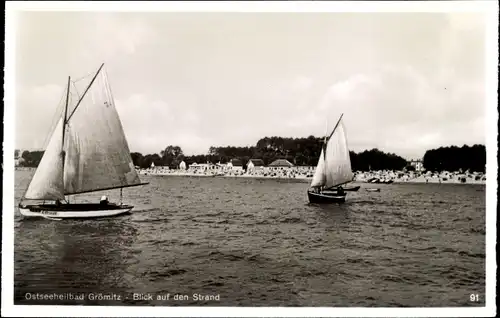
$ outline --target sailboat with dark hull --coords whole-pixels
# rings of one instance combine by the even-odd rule
[[[21,214],[26,217],[65,218],[89,218],[114,216],[130,212],[134,206],[122,204],[122,188],[149,184],[141,182],[133,164],[128,145],[114,102],[107,76],[102,63],[82,95],[70,111],[69,106],[71,78],[68,78],[65,107],[51,135],[43,156],[18,207]],[[94,203],[70,203],[65,196],[106,190],[120,189],[120,203],[109,203],[107,199]],[[40,204],[24,204],[23,200],[44,201]],[[56,203],[45,203],[52,200]]]
[[[343,113],[330,135],[325,137],[320,157],[310,187],[307,192],[310,203],[340,203],[345,202],[346,196],[345,191],[357,191],[359,187],[344,189],[341,186],[353,181],[354,176],[351,167],[346,131],[342,121]]]

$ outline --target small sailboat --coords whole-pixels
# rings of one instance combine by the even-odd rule
[[[343,113],[339,119],[335,127],[329,136],[325,138],[322,150],[320,156],[310,187],[307,192],[310,203],[326,203],[345,202],[346,195],[345,191],[341,186],[352,181],[354,177],[351,167],[350,157],[348,148],[346,131],[342,121]]]
[[[27,217],[41,217],[53,219],[72,218],[87,218],[113,216],[130,212],[134,206],[122,204],[122,188],[144,185],[140,180],[133,163],[126,138],[116,109],[106,73],[102,64],[72,109],[68,109],[71,79],[69,76],[64,111],[51,135],[43,156],[35,172],[29,185],[18,206],[21,214]],[[65,196],[120,188],[120,204],[108,202],[107,197],[103,197],[101,202],[91,203],[69,203]],[[44,201],[40,204],[24,204],[23,200]],[[47,201],[55,201],[55,203],[44,203]]]

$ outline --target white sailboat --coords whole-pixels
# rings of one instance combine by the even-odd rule
[[[43,156],[27,189],[18,206],[21,214],[28,217],[63,218],[87,218],[113,216],[130,212],[134,206],[122,204],[122,188],[147,184],[141,182],[133,164],[128,145],[114,102],[107,76],[102,64],[94,76],[81,97],[72,109],[68,109],[71,78],[68,78],[65,109],[52,134]],[[114,189],[120,189],[120,204],[110,203],[105,197],[98,203],[69,203],[65,196],[84,193]],[[44,201],[40,204],[23,204],[23,200]],[[56,201],[47,205],[45,201]]]
[[[339,119],[335,127],[329,136],[325,138],[322,150],[320,156],[308,193],[309,203],[324,203],[345,202],[346,192],[341,186],[352,181],[354,177],[351,167],[350,157],[348,148],[346,131],[342,121],[343,113]],[[360,187],[353,188],[355,192]]]

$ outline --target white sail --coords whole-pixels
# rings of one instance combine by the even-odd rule
[[[311,183],[311,187],[319,187],[324,186],[326,181],[325,166],[324,153],[323,149],[322,149],[314,175]]]
[[[325,161],[326,181],[324,187],[329,188],[352,181],[353,177],[347,141],[347,135],[341,118],[335,130],[327,143],[325,155]]]
[[[61,153],[62,145],[62,130],[63,120],[61,118],[55,128],[50,139],[42,158],[24,196],[26,199],[53,200],[60,200],[64,199],[64,191],[62,173],[62,166],[63,162]]]
[[[95,80],[72,115],[68,120],[66,133],[65,148],[66,154],[64,166],[64,184],[65,194],[72,194],[141,184],[140,180],[133,164],[128,145],[114,102],[105,72],[101,71],[97,76]]]
[[[137,185],[141,184],[139,177],[135,169],[121,123],[115,106],[105,72],[99,72],[86,94],[74,111],[68,109],[64,140],[64,146],[62,140],[63,117],[61,118],[53,133],[39,165],[24,197],[28,199],[63,200],[65,195]]]

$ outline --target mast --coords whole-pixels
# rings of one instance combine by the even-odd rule
[[[323,154],[323,160],[327,159],[326,158],[326,151],[323,150],[326,150],[327,141],[328,141],[327,137],[328,131],[328,117],[326,120],[325,132],[324,141],[322,146]]]
[[[65,108],[62,126],[62,134],[61,147],[62,167],[62,172],[63,184],[64,182],[64,170],[65,156],[64,145],[66,122],[69,101],[70,83],[71,78],[69,75],[68,77],[67,92],[66,97]]]
[[[77,109],[83,99],[90,88],[97,77],[101,70],[104,65],[104,63],[103,63],[98,70],[89,84],[79,100],[77,104],[73,110],[70,115],[67,119],[66,122],[70,122],[69,121]]]
[[[67,119],[67,113],[69,100],[70,84],[70,76],[68,76],[67,92],[66,97],[65,109],[64,113],[62,129],[62,147],[61,145],[62,152],[63,157],[64,155],[64,143],[65,131],[65,127],[67,122],[66,117]],[[63,159],[63,170],[64,168],[64,157]]]

